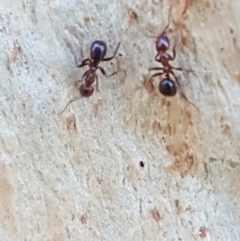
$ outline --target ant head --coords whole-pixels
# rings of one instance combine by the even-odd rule
[[[165,96],[170,97],[175,96],[177,92],[177,88],[175,82],[168,77],[166,78],[164,78],[159,84],[159,89],[160,93],[164,95]]]
[[[156,43],[156,49],[158,53],[161,52],[166,52],[169,48],[169,39],[166,33],[166,31],[162,32],[157,38]]]
[[[92,60],[98,62],[99,62],[105,57],[107,49],[107,47],[105,43],[105,42],[98,40],[97,40],[93,42],[90,49],[90,55]]]

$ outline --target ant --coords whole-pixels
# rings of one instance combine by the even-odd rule
[[[97,92],[99,92],[98,83],[98,77],[96,73],[97,69],[98,71],[98,68],[105,77],[110,77],[116,74],[118,72],[117,71],[109,75],[106,74],[105,70],[101,67],[99,65],[101,61],[109,61],[113,59],[116,55],[120,45],[120,41],[118,44],[113,55],[113,56],[106,58],[105,57],[107,50],[107,46],[105,42],[100,40],[95,40],[92,44],[90,48],[90,58],[87,58],[83,60],[79,65],[75,57],[76,66],[79,68],[83,68],[82,67],[87,65],[89,69],[84,73],[82,77],[77,83],[82,83],[78,87],[79,92],[81,97],[77,97],[69,101],[65,108],[58,114],[60,114],[64,112],[69,105],[71,103],[78,100],[83,97],[89,98],[93,93],[94,89],[93,85],[96,80],[96,88]]]
[[[184,71],[184,69],[175,67],[172,66],[169,62],[174,60],[176,56],[176,47],[178,40],[176,36],[174,42],[172,52],[173,50],[173,54],[171,55],[166,51],[168,51],[170,47],[170,43],[169,39],[167,35],[167,31],[169,27],[170,23],[170,15],[171,9],[170,7],[168,19],[168,23],[164,29],[158,36],[155,43],[157,53],[154,60],[162,64],[162,67],[157,67],[149,68],[149,72],[153,70],[160,70],[163,72],[158,72],[152,75],[151,76],[151,81],[153,81],[153,78],[157,76],[164,75],[166,76],[160,81],[159,86],[159,92],[165,96],[170,97],[175,96],[177,92],[178,87],[181,87],[180,83],[178,79],[173,70],[175,70]],[[186,101],[195,106],[193,103],[189,102],[187,98],[183,92],[181,90],[181,94]],[[175,81],[169,76],[171,75],[174,77]],[[191,70],[185,70],[185,71],[192,72]],[[152,84],[151,82],[151,86],[153,87]]]

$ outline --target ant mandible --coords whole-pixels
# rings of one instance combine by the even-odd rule
[[[79,68],[83,68],[82,67],[87,65],[89,69],[84,73],[82,77],[77,83],[81,83],[79,87],[78,88],[80,95],[80,96],[73,99],[69,101],[65,108],[58,114],[60,114],[65,111],[69,104],[83,97],[89,98],[93,93],[94,89],[93,85],[96,80],[96,88],[97,92],[99,92],[98,83],[98,77],[96,73],[97,69],[98,71],[98,68],[105,77],[110,77],[116,74],[118,72],[117,71],[109,75],[106,74],[105,70],[101,67],[99,65],[101,61],[109,61],[113,59],[116,55],[120,45],[120,41],[118,44],[113,55],[113,56],[106,58],[105,57],[107,50],[107,46],[105,42],[100,40],[95,40],[92,44],[90,48],[90,58],[87,58],[83,60],[80,64],[77,64],[77,61],[75,57],[76,66]]]
[[[153,82],[153,78],[157,76],[164,75],[166,76],[160,81],[159,86],[159,92],[165,96],[169,97],[174,96],[176,95],[178,87],[181,87],[180,83],[178,79],[173,70],[175,70],[184,71],[184,69],[175,67],[172,66],[169,62],[174,60],[176,56],[176,47],[178,40],[176,36],[173,46],[173,52],[172,56],[168,53],[166,52],[168,51],[170,47],[170,43],[169,39],[167,35],[167,31],[169,27],[170,23],[170,15],[172,7],[171,9],[170,7],[168,19],[168,23],[164,29],[158,36],[155,43],[157,53],[155,57],[155,61],[161,63],[163,67],[157,67],[149,68],[149,72],[153,70],[160,70],[163,72],[158,72],[152,75],[151,74],[151,79]],[[186,101],[195,106],[195,105],[188,101],[188,100],[184,93],[181,91],[180,93]],[[171,75],[175,78],[176,83],[171,79],[170,75]],[[185,70],[185,71],[192,72],[191,70]]]

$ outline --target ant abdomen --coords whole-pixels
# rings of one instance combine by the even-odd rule
[[[90,85],[91,86],[86,86],[85,84],[81,84],[79,91],[81,96],[84,97],[89,97],[93,94],[94,90],[94,87]]]
[[[175,82],[170,79],[166,78],[162,80],[161,81],[159,84],[159,90],[162,95],[163,93],[163,95],[168,97],[175,96],[177,92],[177,88]]]

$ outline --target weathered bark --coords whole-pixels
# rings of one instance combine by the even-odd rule
[[[240,55],[240,1],[206,0],[192,1],[189,5],[184,1],[115,1],[103,0],[83,1],[78,0],[46,1],[41,0],[35,1],[14,0],[0,2],[0,73],[1,79],[0,120],[0,236],[1,241],[24,240],[38,241],[53,240],[194,240],[240,240],[240,204],[239,200],[240,186],[240,130],[239,126],[240,108],[240,75],[239,71]],[[146,36],[159,34],[167,23],[169,3],[173,4],[171,41],[178,34],[177,56],[172,65],[195,70],[187,76],[176,72],[185,95],[199,110],[184,100],[179,94],[172,98],[165,98],[158,93],[158,77],[154,82],[155,90],[150,94],[142,87],[143,75],[147,75],[149,67],[160,65],[154,61],[155,53],[154,39]],[[74,56],[80,59],[89,57],[89,47],[95,39],[105,40],[108,46],[108,57],[113,53],[117,43],[121,41],[120,54],[113,60],[102,64],[107,73],[119,71],[115,77],[106,78],[100,74],[100,93],[94,93],[93,97],[73,102],[61,116],[56,115],[73,96],[79,96],[73,82],[81,78],[85,70],[75,68]],[[96,103],[100,103],[95,118]],[[125,32],[130,22],[132,26]]]

